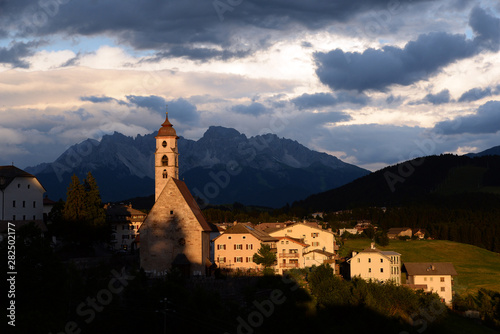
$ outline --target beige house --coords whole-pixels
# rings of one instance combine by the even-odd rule
[[[330,231],[321,229],[316,226],[312,226],[306,223],[296,223],[291,225],[269,232],[270,235],[274,237],[281,237],[286,236],[294,238],[303,240],[303,244],[309,244],[308,251],[316,249],[325,251],[331,253],[335,253],[335,249],[336,243],[334,234]]]
[[[412,229],[408,227],[400,227],[396,228],[390,228],[387,233],[388,238],[391,239],[395,239],[401,237],[407,237],[411,238],[412,236]]]
[[[397,285],[401,285],[401,254],[391,251],[382,251],[376,248],[373,242],[370,247],[358,253],[353,253],[353,257],[347,261],[350,263],[350,275],[351,279],[355,277],[361,277],[362,279],[382,282],[392,281]]]
[[[452,263],[444,262],[436,262],[432,263],[428,262],[422,263],[418,263],[404,262],[404,270],[407,275],[407,284],[412,285],[421,286],[424,291],[429,292],[437,293],[441,299],[441,301],[448,305],[451,305],[453,294],[452,287],[453,289],[453,277],[457,275],[457,273]]]
[[[307,250],[304,254],[303,256],[304,258],[304,266],[307,267],[315,266],[319,266],[325,263],[327,263],[331,264],[332,268],[336,269],[335,262],[335,254],[321,250],[315,249],[311,250]],[[337,271],[335,270],[334,274]]]
[[[253,262],[253,256],[260,248],[262,243],[270,245],[273,250],[276,246],[277,238],[272,237],[265,232],[256,229],[249,223],[239,223],[227,229],[223,234],[221,234],[213,240],[214,250],[214,258],[218,267],[232,270],[236,269],[245,270],[251,269],[256,270],[262,269],[262,266]]]
[[[306,268],[304,254],[309,245],[304,243],[302,239],[298,239],[287,236],[282,237],[277,237],[276,247],[277,253],[276,252],[277,263],[276,268],[279,274],[283,274],[283,272],[290,269],[299,268]]]
[[[154,205],[140,229],[140,263],[145,272],[151,275],[166,275],[167,270],[174,269],[180,270],[186,276],[196,276],[208,274],[212,263],[209,259],[210,237],[213,227],[207,223],[197,203],[184,182],[178,179],[178,166],[177,135],[168,119],[168,114],[156,137],[155,166],[155,196],[156,200]]]
[[[136,242],[136,238],[139,234],[139,230],[147,215],[143,212],[135,209],[130,205],[117,205],[107,204],[105,207],[107,219],[112,228],[111,247],[114,250],[132,250],[137,246]]]

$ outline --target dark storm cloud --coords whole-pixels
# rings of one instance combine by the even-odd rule
[[[97,97],[99,96],[84,96],[80,97],[81,102],[82,101],[86,101],[94,103],[102,103],[115,102],[121,105],[127,105],[129,104],[125,102],[111,97],[103,96]]]
[[[330,93],[322,93],[308,94],[306,93],[298,97],[291,100],[299,109],[306,109],[319,108],[323,107],[332,106],[342,103],[348,103],[359,104],[364,106],[369,102],[369,98],[363,94],[358,94],[347,92],[338,92],[334,95]]]
[[[15,42],[11,43],[8,47],[0,47],[0,63],[13,65],[13,67],[24,68],[28,68],[30,64],[25,61],[22,58],[30,56],[34,54],[34,49],[41,44],[37,42],[32,41],[27,43],[21,42]]]
[[[500,101],[489,101],[478,108],[477,112],[475,114],[458,117],[452,120],[443,121],[436,124],[434,130],[442,133],[446,135],[461,134],[467,133],[472,134],[494,134],[500,130]]]
[[[169,117],[180,123],[191,125],[197,125],[199,121],[200,117],[197,107],[186,100],[182,98],[168,101],[167,100]]]
[[[332,89],[365,90],[372,90],[385,91],[389,85],[397,84],[406,86],[435,74],[445,66],[459,60],[473,56],[485,49],[490,50],[497,50],[500,42],[499,19],[490,15],[477,6],[471,13],[469,23],[475,34],[475,38],[471,40],[467,39],[465,35],[436,32],[420,35],[417,40],[408,42],[404,48],[392,46],[386,46],[381,49],[367,49],[363,53],[355,52],[345,52],[339,48],[328,52],[316,52],[314,56],[317,68],[316,73],[321,81]]]
[[[492,96],[492,91],[490,87],[488,87],[484,89],[477,87],[478,88],[473,88],[463,93],[458,100],[458,102],[470,102],[478,100],[488,96]]]
[[[261,115],[270,113],[272,111],[266,107],[262,104],[258,102],[254,102],[249,105],[236,105],[231,108],[232,111],[241,114],[256,116],[256,117]]]
[[[435,94],[430,93],[426,95],[423,99],[418,101],[409,103],[410,104],[418,104],[431,103],[435,105],[443,104],[446,103],[450,102],[450,93],[448,89],[445,89],[440,92]]]
[[[147,108],[155,111],[161,113],[165,112],[166,110],[167,101],[164,98],[157,96],[152,95],[148,96],[140,96],[128,95],[126,97],[130,103],[131,103],[138,106],[139,107]]]
[[[271,44],[262,41],[262,36],[255,36],[246,33],[253,28],[261,28],[266,36],[271,30],[284,30],[298,25],[312,30],[322,28],[334,22],[345,21],[367,11],[387,10],[392,1],[384,0],[332,1],[314,0],[309,1],[297,0],[266,0],[224,1],[174,0],[167,1],[145,0],[135,0],[121,1],[116,0],[96,1],[44,0],[40,1],[17,0],[0,2],[3,20],[0,24],[0,31],[9,31],[11,36],[43,36],[59,34],[65,36],[88,36],[105,35],[117,38],[122,42],[128,43],[137,49],[158,50],[158,57],[186,57],[192,59],[227,59],[245,56],[251,51],[241,39],[243,35],[254,37],[258,47],[265,47]],[[211,46],[206,49],[192,47],[196,43]],[[396,2],[402,7],[411,1],[409,0]]]

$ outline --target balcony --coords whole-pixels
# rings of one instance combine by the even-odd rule
[[[299,258],[299,253],[278,253],[278,257],[281,258]]]
[[[279,266],[279,268],[288,269],[299,268],[299,264],[297,263],[280,263]]]

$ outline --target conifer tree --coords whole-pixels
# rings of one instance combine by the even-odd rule
[[[67,199],[63,211],[63,220],[71,222],[78,222],[85,218],[86,214],[85,201],[85,190],[83,186],[80,182],[77,176],[74,174],[71,179],[71,182],[68,188],[67,193]]]
[[[95,179],[89,171],[85,180],[84,179],[85,195],[85,202],[87,217],[90,225],[95,227],[99,227],[105,225],[106,215],[102,203],[99,190],[97,183]]]
[[[270,245],[265,244],[261,244],[261,248],[258,251],[258,252],[253,255],[253,262],[257,264],[261,264],[266,268],[273,266],[275,261],[276,261],[276,254],[271,251],[271,249]]]

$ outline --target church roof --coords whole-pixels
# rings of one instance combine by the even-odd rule
[[[164,122],[158,132],[157,137],[162,136],[173,136],[177,137],[175,129],[174,129],[172,124],[169,122],[168,117],[168,111],[166,114],[166,118]]]
[[[0,166],[0,190],[2,190],[6,188],[16,177],[20,177],[35,178],[35,176],[20,169],[14,166],[8,165],[6,166]]]
[[[192,211],[199,223],[202,227],[204,231],[215,231],[213,226],[206,221],[196,201],[190,192],[187,186],[183,181],[174,178],[170,179],[173,181],[179,190],[185,201],[188,205]]]

